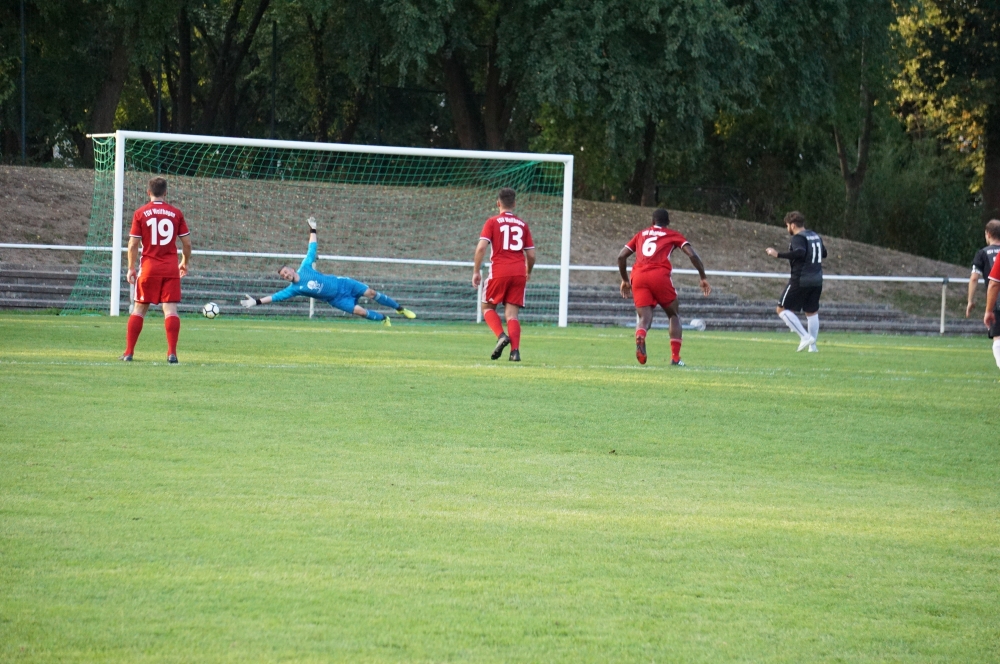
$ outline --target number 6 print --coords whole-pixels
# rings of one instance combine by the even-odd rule
[[[647,257],[651,257],[656,251],[657,247],[656,243],[658,238],[654,236],[655,237],[650,237],[643,243],[642,248],[642,254]]]

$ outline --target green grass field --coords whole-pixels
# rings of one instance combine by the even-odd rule
[[[650,333],[650,365],[637,366],[629,329],[525,327],[521,365],[487,359],[494,342],[485,327],[275,320],[183,319],[179,366],[166,366],[162,322],[150,317],[131,366],[114,361],[123,348],[125,319],[16,315],[0,314],[0,660],[69,662],[306,661],[722,661],[979,662],[1000,660],[1000,447],[997,434],[998,373],[987,340],[825,334],[819,354],[796,353],[792,334],[688,333],[683,349],[688,369],[671,369],[665,331]]]

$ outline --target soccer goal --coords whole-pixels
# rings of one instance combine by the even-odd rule
[[[122,131],[95,137],[95,185],[86,251],[67,311],[106,309],[113,317],[129,305],[129,286],[124,279],[123,254],[132,212],[146,202],[145,188],[150,177],[161,175],[168,179],[168,200],[185,212],[194,246],[191,274],[184,280],[184,309],[195,311],[208,301],[218,302],[224,314],[244,313],[237,303],[243,292],[265,295],[284,287],[275,271],[285,263],[295,266],[306,252],[306,217],[315,216],[319,223],[319,271],[352,277],[393,295],[425,318],[441,320],[477,320],[479,297],[471,285],[472,257],[483,222],[494,213],[497,190],[508,185],[518,191],[516,213],[529,223],[536,244],[537,264],[527,289],[525,319],[566,325],[569,287],[573,156],[565,155],[385,147]],[[310,303],[294,300],[257,311],[253,314],[310,315]],[[317,302],[315,315],[339,315],[332,308]]]

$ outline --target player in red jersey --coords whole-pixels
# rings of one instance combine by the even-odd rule
[[[134,212],[128,247],[128,281],[135,286],[135,303],[127,325],[127,347],[120,360],[132,362],[135,344],[142,330],[144,318],[150,304],[162,304],[168,348],[167,363],[177,364],[176,347],[180,326],[176,305],[181,301],[180,279],[188,273],[188,263],[192,249],[187,225],[182,212],[164,201],[167,190],[167,181],[157,176],[149,181],[147,191],[150,202]],[[183,252],[179,262],[176,241],[181,240]],[[137,271],[140,243],[142,248],[141,268]]]
[[[987,280],[987,293],[986,312],[984,318],[984,323],[988,329],[993,330],[997,323],[997,316],[996,311],[998,300],[998,295],[1000,295],[1000,260],[995,260]],[[993,339],[993,352],[998,368],[1000,368],[1000,336],[995,335]]]
[[[488,219],[484,226],[475,252],[472,285],[478,288],[481,281],[481,268],[488,246],[491,251],[491,267],[483,292],[483,316],[486,323],[499,339],[490,358],[498,360],[507,344],[511,347],[509,361],[520,362],[519,344],[520,338],[519,310],[524,307],[526,284],[530,277],[535,261],[535,250],[530,230],[527,224],[513,214],[517,194],[510,187],[499,190],[497,204],[501,214]],[[509,334],[504,331],[503,325],[496,310],[500,304],[504,304],[504,312]]]
[[[636,332],[636,356],[640,364],[645,364],[647,359],[645,343],[646,334],[652,323],[653,311],[656,305],[660,305],[669,317],[669,328],[672,365],[685,366],[680,357],[682,333],[675,290],[672,283],[670,255],[675,248],[680,248],[689,258],[699,273],[702,292],[707,297],[712,291],[707,280],[703,263],[691,245],[682,234],[669,228],[669,215],[666,209],[656,209],[652,214],[653,225],[639,232],[627,243],[618,256],[618,265],[622,280],[620,288],[623,299],[632,295],[639,319]],[[637,255],[630,281],[627,269],[627,258],[633,254]]]

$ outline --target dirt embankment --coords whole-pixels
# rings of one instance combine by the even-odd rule
[[[93,185],[93,171],[78,169],[53,169],[0,166],[0,243],[83,244],[87,234]],[[688,212],[671,211],[672,226],[686,235],[710,269],[767,272],[787,271],[787,262],[768,258],[763,250],[770,245],[783,250],[789,242],[784,228]],[[633,234],[650,223],[650,209],[621,204],[575,201],[573,208],[573,263],[615,266],[618,251]],[[853,274],[918,276],[946,276],[968,279],[968,268],[838,238],[825,238],[830,255],[824,266],[828,274]],[[890,302],[907,310],[924,311],[940,296],[940,287],[837,282],[827,281],[826,296],[844,301],[869,302]],[[2,250],[0,258],[4,263],[44,266],[73,266],[79,259],[79,253],[41,250]],[[753,299],[775,298],[783,283],[775,280],[717,278],[712,280],[720,289]],[[618,283],[614,273],[574,273],[574,283]],[[676,255],[676,267],[690,267],[685,256]],[[952,288],[952,301],[965,300],[957,288]],[[694,285],[692,278],[679,276],[678,283]]]

